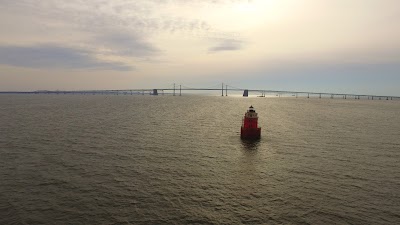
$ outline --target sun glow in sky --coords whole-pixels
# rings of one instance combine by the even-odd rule
[[[15,90],[57,89],[112,89],[164,87],[174,83],[188,84],[201,86],[223,82],[240,87],[308,91],[344,92],[376,94],[399,95],[400,77],[400,2],[392,0],[350,0],[329,1],[325,0],[174,0],[119,0],[109,1],[51,0],[45,1],[23,0],[18,1],[4,0],[0,6],[0,28],[2,32],[0,39],[0,91]]]

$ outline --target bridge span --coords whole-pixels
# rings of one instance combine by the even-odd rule
[[[228,96],[228,92],[238,92],[243,93],[243,97],[247,97],[251,94],[255,95],[258,97],[265,97],[268,95],[278,97],[293,97],[297,98],[301,97],[310,98],[326,98],[359,99],[382,100],[400,100],[400,96],[377,95],[346,93],[313,92],[301,91],[269,90],[271,89],[253,89],[239,88],[224,84],[220,85],[220,87],[198,88],[194,88],[181,85],[178,86],[174,84],[173,87],[161,88],[130,89],[100,90],[85,90],[73,91],[55,90],[53,91],[49,90],[27,91],[14,91],[0,92],[0,94],[70,94],[95,95],[97,94],[106,95],[166,95],[181,96],[183,91],[192,91],[196,92],[207,91],[220,91],[222,96]]]

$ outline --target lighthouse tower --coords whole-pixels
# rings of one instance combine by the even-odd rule
[[[254,106],[250,106],[249,110],[246,112],[244,117],[241,129],[241,138],[244,139],[259,139],[261,135],[261,128],[258,127],[258,115],[253,107]]]

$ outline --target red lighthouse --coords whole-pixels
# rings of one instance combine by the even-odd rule
[[[253,107],[254,106],[250,106],[249,110],[246,112],[244,117],[241,129],[241,138],[244,139],[259,139],[261,135],[261,128],[258,127],[258,115]]]

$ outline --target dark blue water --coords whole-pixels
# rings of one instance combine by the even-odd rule
[[[396,101],[282,98],[243,98],[227,97],[175,96],[31,95],[0,95],[0,224],[400,224],[400,103]],[[262,139],[256,143],[240,141],[240,128],[242,116],[251,104],[255,107],[260,116],[259,123],[262,128]]]

